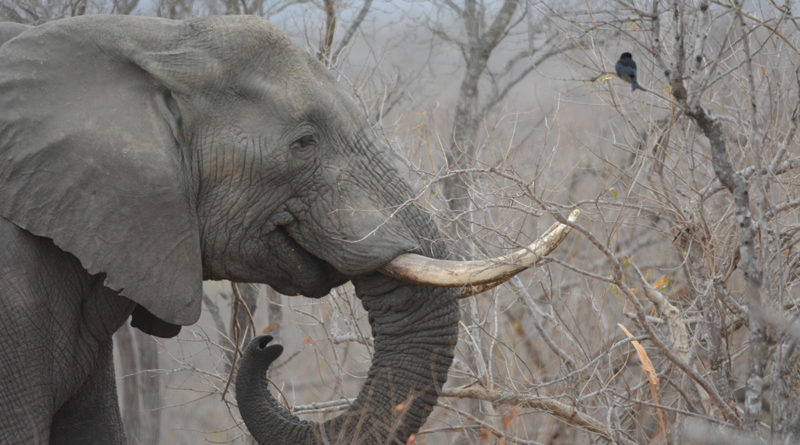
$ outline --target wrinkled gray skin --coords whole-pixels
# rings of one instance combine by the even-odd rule
[[[265,21],[252,17],[220,17],[183,21],[121,16],[94,16],[67,19],[29,28],[0,47],[0,298],[0,444],[57,443],[125,443],[114,386],[111,334],[133,313],[132,324],[155,335],[169,336],[199,319],[203,278],[267,283],[284,294],[322,297],[332,288],[351,279],[371,322],[376,348],[368,378],[351,409],[320,426],[302,422],[278,405],[265,386],[265,370],[280,351],[263,337],[252,341],[242,361],[237,394],[243,419],[260,443],[402,443],[424,423],[446,378],[457,336],[457,291],[403,284],[373,271],[404,251],[442,258],[446,255],[431,217],[414,206],[398,207],[414,195],[390,161],[390,153],[371,135],[366,120],[350,95],[313,59]],[[392,412],[396,405],[408,401],[405,412]]]

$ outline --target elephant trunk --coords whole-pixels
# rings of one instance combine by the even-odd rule
[[[405,444],[409,436],[420,428],[434,407],[452,361],[458,330],[457,290],[406,284],[379,274],[370,274],[353,279],[357,294],[368,313],[373,332],[375,349],[372,364],[366,381],[357,398],[343,414],[322,423],[304,421],[288,412],[276,401],[267,388],[265,374],[269,365],[283,350],[277,345],[267,347],[268,338],[262,337],[253,340],[243,355],[236,383],[236,398],[245,424],[260,444],[381,444],[392,443]]]

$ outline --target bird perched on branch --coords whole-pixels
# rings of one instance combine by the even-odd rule
[[[637,89],[637,88],[643,91],[647,91],[642,87],[641,87],[637,81],[637,67],[635,62],[632,58],[632,54],[628,52],[621,53],[621,55],[615,66],[616,72],[619,77],[625,81],[630,83],[633,91]]]

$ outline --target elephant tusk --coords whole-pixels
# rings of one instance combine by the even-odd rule
[[[459,261],[434,259],[420,255],[409,253],[400,255],[379,269],[382,273],[403,281],[420,284],[443,287],[462,287],[461,298],[476,295],[503,283],[518,273],[536,264],[546,255],[552,252],[564,240],[572,228],[568,225],[556,222],[535,241],[526,247],[507,255],[485,260]],[[568,218],[569,223],[577,220],[581,210],[574,209]]]

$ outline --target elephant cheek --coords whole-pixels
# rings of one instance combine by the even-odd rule
[[[387,222],[387,218],[373,218],[366,211],[357,216],[348,211],[336,211],[337,215],[330,215],[317,219],[323,222],[317,226],[306,223],[297,223],[289,225],[286,229],[297,242],[316,257],[335,268],[339,273],[350,277],[370,273],[403,253],[419,251],[419,244],[401,230],[394,230],[396,223],[392,221]]]

